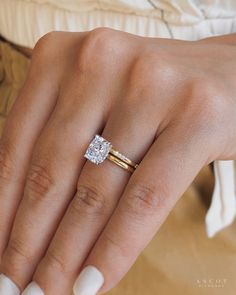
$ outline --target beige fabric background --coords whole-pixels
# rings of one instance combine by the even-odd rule
[[[210,167],[206,167],[201,172],[191,186],[178,203],[162,227],[153,240],[140,256],[135,264],[126,276],[117,287],[112,290],[108,295],[205,295],[236,295],[236,223],[222,232],[212,239],[208,239],[206,235],[204,219],[209,205],[213,186],[214,185],[212,171]],[[8,44],[0,40],[0,132],[2,132],[5,119],[25,79],[27,70],[29,65],[29,59],[24,56]]]

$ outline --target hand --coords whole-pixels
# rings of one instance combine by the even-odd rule
[[[91,265],[97,268],[87,268],[87,278],[91,292],[83,293],[80,288],[88,288],[85,281],[81,287],[81,276],[74,289],[76,294],[95,294],[101,286],[100,292],[108,291],[122,278],[157,231],[177,201],[203,166],[217,159],[236,159],[236,153],[236,47],[236,36],[232,35],[193,42],[140,37],[117,31],[102,28],[83,33],[54,32],[46,35],[38,42],[33,52],[31,68],[26,82],[8,118],[0,145],[0,196],[0,253],[2,253],[1,272],[23,290],[31,280],[35,281],[25,294],[65,295],[70,293],[78,275],[85,266]],[[86,160],[83,156],[94,134],[100,134],[112,143],[115,148],[140,165],[132,175],[108,160],[97,166]],[[8,291],[2,286],[6,279],[2,277],[0,284],[0,294],[16,294],[20,291],[13,284]]]

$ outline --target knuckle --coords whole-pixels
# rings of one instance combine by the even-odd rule
[[[29,264],[32,262],[33,256],[34,255],[31,255],[29,250],[28,247],[25,247],[25,244],[20,241],[21,240],[11,239],[9,243],[5,252],[3,256],[3,264],[8,266],[9,268],[14,269],[18,266],[22,266],[24,264]]]
[[[65,274],[70,272],[69,268],[66,262],[61,255],[58,255],[55,251],[49,250],[48,251],[45,257],[44,262],[46,265],[53,269],[55,269],[60,272]]]
[[[60,32],[55,31],[51,31],[40,38],[37,42],[33,50],[33,57],[36,54],[40,53],[41,54],[46,54],[48,49],[49,45],[53,44],[55,40]]]
[[[90,72],[94,73],[104,71],[110,67],[112,59],[114,60],[114,56],[118,58],[121,47],[120,35],[121,33],[109,28],[96,28],[88,33],[86,37],[84,38],[83,43],[79,52],[77,56],[77,60],[76,65],[80,72]]]
[[[46,68],[48,72],[53,63],[58,63],[60,57],[57,53],[60,51],[58,49],[62,42],[64,33],[63,32],[51,31],[45,35],[40,38],[37,42],[33,50],[32,55],[31,61],[32,69],[36,71],[39,75],[40,71],[46,72],[43,70]]]
[[[130,255],[130,253],[128,247],[122,246],[123,244],[116,235],[115,235],[110,232],[106,231],[104,231],[102,237],[105,244],[105,248],[110,248],[111,246],[114,253],[120,253],[118,254],[124,257]],[[129,254],[126,253],[129,252]]]
[[[107,205],[104,196],[94,188],[87,186],[82,185],[78,186],[77,191],[75,197],[72,202],[72,208],[76,213],[77,214],[82,214],[94,216],[101,215],[103,215],[105,210],[106,210]]]
[[[117,38],[117,33],[115,30],[108,28],[97,28],[91,31],[90,31],[84,43],[87,51],[97,52],[97,56],[106,57],[111,51],[113,54],[113,50],[116,44],[115,38],[116,40]]]
[[[12,148],[9,144],[4,142],[5,141],[1,140],[0,145],[0,179],[6,181],[11,181],[14,179],[15,171],[15,163],[12,156]]]
[[[127,211],[133,214],[138,215],[142,215],[149,214],[156,211],[159,207],[162,207],[164,200],[157,192],[155,188],[151,188],[151,187],[144,184],[137,184],[132,186],[129,192],[125,198],[126,208]]]
[[[46,165],[32,163],[26,178],[26,184],[25,189],[27,194],[27,198],[35,202],[35,201],[43,199],[50,193],[54,186],[54,181]]]

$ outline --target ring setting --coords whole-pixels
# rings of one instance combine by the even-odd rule
[[[102,163],[107,159],[126,170],[133,172],[138,166],[139,165],[135,163],[119,152],[113,148],[112,144],[100,135],[95,135],[94,139],[91,142],[88,147],[84,156],[87,159],[93,163],[97,165],[101,164]]]

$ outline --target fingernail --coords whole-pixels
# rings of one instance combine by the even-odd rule
[[[75,295],[96,295],[99,290],[102,286],[104,282],[104,277],[103,275],[96,267],[92,266],[88,266],[83,269],[75,283],[73,290]]]
[[[3,274],[1,274],[0,277],[0,294],[9,295],[20,295],[20,291],[16,284],[13,281]]]
[[[39,287],[37,283],[33,282],[31,282],[23,292],[22,295],[44,295],[44,293],[40,287]]]

